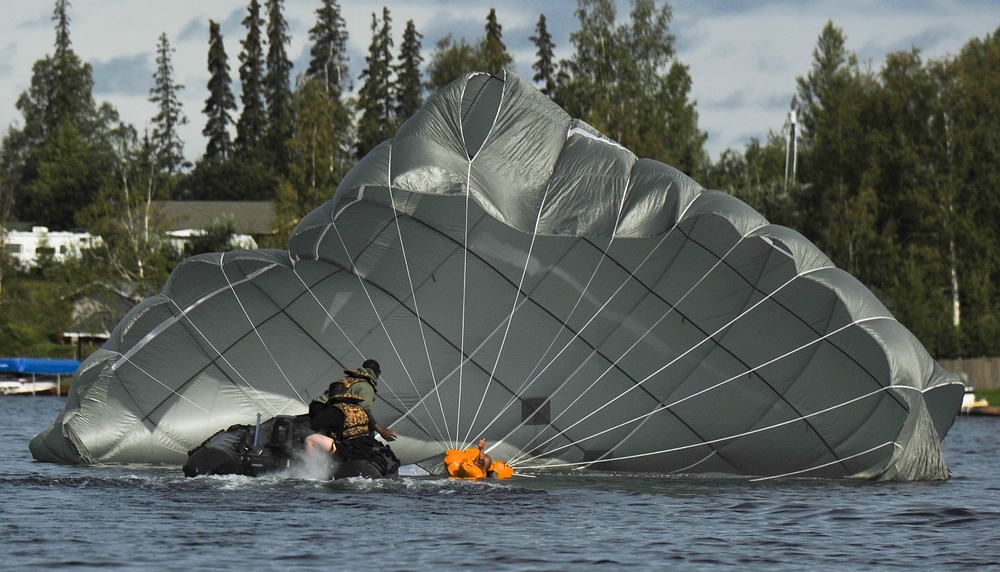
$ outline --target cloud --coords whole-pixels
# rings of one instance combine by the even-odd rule
[[[922,53],[929,52],[938,52],[941,45],[952,45],[957,43],[956,38],[968,41],[964,34],[953,25],[934,25],[912,34],[896,39],[890,42],[880,42],[881,38],[873,38],[867,41],[858,52],[859,60],[863,62],[871,60],[875,65],[880,66],[884,63],[885,55],[892,52],[904,51],[908,52],[915,46],[919,48]]]
[[[94,83],[94,91],[96,95],[142,95],[147,94],[152,86],[154,69],[150,52],[135,55],[119,56],[106,61],[97,60],[93,61]]]
[[[17,50],[17,46],[16,43],[12,42],[0,49],[0,78],[5,78],[11,75],[14,70],[14,56]]]
[[[740,109],[747,105],[747,99],[745,91],[741,90],[737,90],[732,92],[724,98],[707,100],[698,104],[706,110],[711,110],[722,111]]]
[[[50,14],[46,13],[37,17],[24,20],[17,25],[17,29],[26,30],[30,31],[39,28],[47,28],[54,25],[53,24]]]
[[[208,27],[208,22],[200,17],[189,20],[183,27],[177,37],[178,42],[190,40],[204,40],[207,42],[208,35],[207,31]]]
[[[765,111],[784,112],[790,109],[791,100],[794,94],[791,90],[790,92],[784,93],[767,95],[759,100],[758,110]]]

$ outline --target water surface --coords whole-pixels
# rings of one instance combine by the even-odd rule
[[[943,444],[953,479],[942,483],[878,483],[800,479],[762,481],[622,475],[543,475],[496,482],[466,482],[427,477],[327,482],[291,478],[203,477],[186,480],[178,467],[115,466],[79,467],[34,462],[28,451],[29,438],[50,424],[63,407],[64,397],[1,397],[0,408],[0,567],[7,569],[108,568],[177,570],[330,569],[426,570],[445,567],[466,571],[481,562],[490,570],[638,569],[831,570],[859,569],[948,570],[998,568],[1000,556],[1000,418],[960,417]]]

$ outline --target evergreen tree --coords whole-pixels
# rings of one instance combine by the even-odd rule
[[[409,20],[404,31],[402,43],[400,47],[399,64],[394,68],[397,77],[396,86],[396,101],[395,114],[400,121],[404,121],[413,115],[423,104],[423,88],[420,65],[423,59],[420,53],[422,34],[416,31],[413,21]]]
[[[513,60],[502,41],[502,28],[497,21],[495,10],[492,8],[487,18],[486,35],[473,45],[468,44],[464,37],[455,42],[450,33],[438,41],[427,68],[429,79],[426,87],[433,91],[440,89],[460,77],[471,72],[483,72],[496,73],[512,64]]]
[[[535,71],[533,82],[541,84],[540,91],[551,98],[555,94],[556,80],[556,64],[554,58],[554,51],[555,45],[547,28],[545,16],[541,13],[534,35],[528,39],[537,47],[536,61],[532,67]]]
[[[485,27],[486,35],[480,47],[482,61],[485,65],[485,71],[495,74],[505,67],[509,67],[513,61],[512,57],[507,52],[506,47],[502,40],[502,27],[497,21],[495,9],[491,8],[487,18],[487,23]]]
[[[480,53],[475,46],[468,44],[464,38],[454,41],[452,35],[448,34],[442,38],[436,43],[435,50],[431,55],[427,68],[428,81],[426,88],[433,92],[441,89],[456,79],[469,72],[480,71],[485,68],[480,63]]]
[[[209,96],[206,101],[204,112],[207,117],[206,126],[202,133],[208,138],[204,160],[211,163],[224,162],[230,158],[233,150],[229,127],[234,122],[229,112],[236,109],[235,99],[231,89],[230,69],[219,24],[210,20],[210,34],[208,60],[208,68],[210,75],[208,84]]]
[[[358,126],[358,157],[361,158],[381,142],[390,137],[395,127],[393,112],[394,93],[391,79],[392,63],[392,51],[391,21],[388,8],[384,8],[381,28],[376,14],[372,13],[372,41],[366,61],[367,66],[360,75],[363,82],[359,92],[358,107],[362,114]]]
[[[0,183],[4,187],[12,218],[48,227],[53,230],[76,229],[76,215],[95,198],[109,167],[110,157],[106,134],[118,120],[117,112],[109,105],[96,106],[92,94],[93,79],[91,66],[82,62],[72,49],[69,32],[68,1],[56,0],[52,19],[56,24],[55,56],[48,56],[34,63],[30,87],[18,97],[16,106],[24,118],[22,129],[10,129],[3,139],[0,161]]]
[[[72,50],[69,29],[70,19],[68,14],[68,10],[70,6],[69,0],[56,0],[53,17],[56,23],[55,59],[60,60],[66,58]]]
[[[349,59],[346,53],[346,45],[349,35],[342,17],[340,6],[336,0],[323,0],[323,6],[317,10],[317,22],[309,32],[309,38],[313,43],[310,52],[311,58],[306,75],[322,81],[330,98],[339,100],[343,93],[350,90],[347,64]]]
[[[797,77],[800,124],[802,128],[802,155],[800,173],[804,181],[810,182],[811,194],[803,197],[804,231],[834,262],[866,283],[871,284],[880,265],[874,254],[877,249],[875,229],[878,206],[870,165],[872,156],[870,145],[872,139],[866,135],[867,126],[875,119],[871,96],[876,84],[874,77],[858,68],[856,57],[846,51],[845,35],[829,21],[822,31],[813,54],[813,67],[805,78]]]
[[[241,23],[248,29],[246,39],[241,42],[243,49],[239,57],[241,62],[240,71],[242,90],[241,99],[243,108],[237,124],[236,153],[238,157],[246,160],[254,158],[262,149],[262,143],[267,130],[267,118],[263,91],[264,69],[264,61],[261,37],[261,28],[264,22],[260,16],[260,6],[258,0],[250,0],[248,14]]]
[[[160,167],[172,175],[179,170],[184,161],[183,144],[177,131],[178,126],[188,123],[181,110],[181,103],[177,94],[184,87],[173,82],[173,70],[170,53],[174,51],[170,46],[166,34],[162,32],[157,48],[157,70],[154,76],[154,86],[150,91],[149,101],[157,105],[159,111],[152,121],[153,127],[152,142],[156,150]]]
[[[267,135],[268,147],[274,165],[277,170],[282,171],[287,168],[287,154],[284,149],[285,142],[291,136],[291,126],[290,107],[291,103],[290,74],[292,63],[287,57],[286,46],[289,42],[288,27],[283,15],[283,0],[268,0],[268,22],[267,31],[268,41],[267,70],[264,80],[264,91],[268,114]]]
[[[674,60],[674,36],[668,32],[672,14],[668,5],[657,6],[652,0],[633,0],[629,21],[615,28],[616,12],[614,0],[580,0],[577,14],[581,28],[569,36],[576,51],[571,59],[561,62],[560,69],[566,73],[557,90],[557,101],[572,115],[583,119],[639,155],[663,161],[697,178],[708,165],[708,159],[703,147],[707,135],[698,129],[696,103],[689,100],[691,79],[686,66]]]

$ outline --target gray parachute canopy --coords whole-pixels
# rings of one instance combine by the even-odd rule
[[[187,452],[218,430],[279,414],[298,414],[340,374],[372,357],[381,363],[383,375],[373,413],[401,436],[392,446],[402,461],[440,471],[443,452],[487,437],[492,455],[520,469],[537,468],[776,476],[856,477],[900,480],[948,478],[940,444],[960,407],[963,387],[955,375],[942,369],[869,291],[793,230],[773,225],[733,196],[705,189],[670,166],[637,156],[569,115],[515,74],[469,74],[438,93],[390,139],[375,149],[348,174],[333,199],[307,216],[295,229],[287,250],[252,250],[192,257],[177,267],[159,294],[139,304],[119,324],[108,343],[80,365],[63,413],[29,445],[37,460],[76,463],[184,463]]]

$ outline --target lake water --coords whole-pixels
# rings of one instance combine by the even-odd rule
[[[481,563],[488,570],[666,569],[675,570],[731,569],[736,570],[980,569],[1000,567],[1000,418],[960,417],[943,444],[953,478],[944,483],[878,483],[816,480],[748,481],[616,475],[546,475],[495,482],[468,482],[426,477],[325,482],[298,479],[227,477],[184,478],[179,468],[123,466],[77,467],[33,462],[28,451],[28,439],[51,423],[64,406],[64,397],[3,397],[0,406],[0,568],[21,570],[71,567],[76,569],[249,570],[289,569],[468,570]]]

